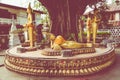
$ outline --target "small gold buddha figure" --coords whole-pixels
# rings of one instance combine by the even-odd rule
[[[100,17],[98,15],[99,12],[97,8],[96,10],[95,8],[93,17],[92,22],[93,34],[93,44],[97,43],[96,42],[96,37],[98,28],[98,24],[100,21]]]
[[[90,41],[92,30],[92,23],[91,14],[89,13],[87,17],[86,25],[87,33],[87,42],[90,43]]]
[[[35,29],[33,21],[33,11],[30,5],[30,2],[27,9],[28,16],[27,20],[28,19],[27,25],[26,23],[26,27],[28,28],[28,33],[30,45],[31,48],[34,47],[35,43],[35,38],[36,40],[35,36],[36,38],[35,33]]]

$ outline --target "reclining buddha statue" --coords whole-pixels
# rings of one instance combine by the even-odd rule
[[[73,49],[78,48],[76,49],[87,47],[92,47],[92,44],[90,43],[79,43],[75,41],[70,41],[66,40],[60,35],[58,35],[54,40],[53,44],[51,46],[52,49],[56,50],[69,49]]]

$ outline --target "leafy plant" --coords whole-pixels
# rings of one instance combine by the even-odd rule
[[[21,33],[25,31],[24,29],[19,29],[15,30],[9,33],[16,34]]]
[[[97,32],[97,35],[110,35],[112,33],[105,31],[100,31],[102,32]],[[87,32],[83,32],[84,35],[87,35]]]

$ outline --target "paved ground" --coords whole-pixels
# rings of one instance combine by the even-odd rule
[[[113,65],[106,69],[100,72],[87,76],[72,77],[45,77],[33,76],[20,74],[10,71],[3,66],[5,65],[0,66],[0,80],[120,80],[120,48],[117,48],[116,51],[117,54],[115,63]],[[5,54],[2,52],[0,52],[0,54],[3,54],[1,55],[0,56],[0,65],[4,63],[4,57],[3,55]]]
[[[5,53],[5,50],[1,51],[0,52],[0,67],[3,66],[4,66],[4,61],[5,55],[4,57]]]

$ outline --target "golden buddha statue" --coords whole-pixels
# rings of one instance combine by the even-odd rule
[[[35,43],[35,38],[36,40],[35,36],[36,38],[35,33],[35,29],[33,21],[33,11],[30,5],[30,2],[27,9],[28,17],[28,21],[25,27],[27,27],[28,31],[29,40],[28,41],[30,42],[30,46],[31,48],[34,47]]]
[[[60,35],[59,35],[55,38],[54,36],[54,41],[51,47],[52,49],[56,50],[69,49],[74,49],[77,48],[75,49],[87,47],[92,47],[92,44],[84,43],[79,43],[75,41],[70,41],[66,40]]]
[[[98,24],[100,21],[100,17],[98,15],[99,12],[97,8],[96,10],[95,8],[93,17],[92,22],[93,34],[93,44],[97,43],[96,42],[96,38],[98,26]]]
[[[88,14],[86,23],[87,33],[87,41],[89,44],[90,41],[92,29],[92,23],[91,14]]]

